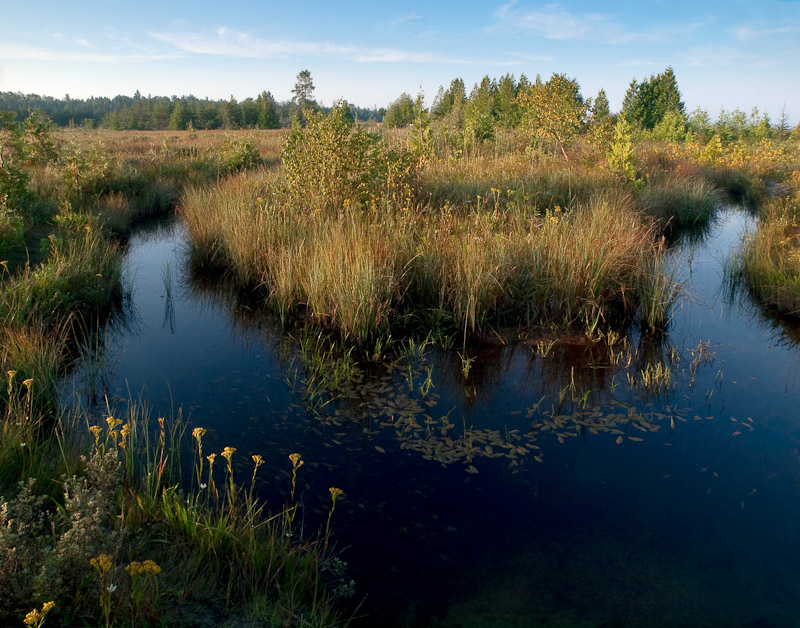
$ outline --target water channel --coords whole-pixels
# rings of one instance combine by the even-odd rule
[[[796,626],[800,605],[800,331],[771,320],[743,295],[729,296],[723,264],[754,220],[743,209],[721,209],[706,235],[679,239],[672,252],[682,289],[668,334],[655,339],[633,332],[615,344],[586,342],[578,337],[542,336],[519,342],[487,342],[467,348],[474,360],[465,379],[458,351],[407,345],[404,357],[351,378],[336,397],[312,390],[297,340],[220,285],[191,277],[184,229],[173,220],[139,231],[128,244],[124,274],[131,296],[124,317],[108,326],[101,371],[78,372],[72,387],[81,398],[102,387],[115,399],[145,398],[159,415],[181,406],[190,426],[207,427],[207,450],[235,447],[243,462],[258,453],[268,462],[259,489],[279,509],[290,489],[288,453],[302,453],[299,490],[309,531],[323,525],[333,485],[345,492],[335,511],[333,539],[355,585],[353,626],[534,626],[551,627],[714,626],[769,627]]]

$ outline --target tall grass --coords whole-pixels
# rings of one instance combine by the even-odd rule
[[[640,209],[663,225],[668,224],[672,227],[689,226],[707,223],[710,219],[721,200],[721,192],[704,178],[697,176],[684,176],[675,172],[650,178],[647,182],[636,194],[636,202]]]
[[[37,419],[27,391],[32,383],[18,381],[15,373],[8,378],[8,408],[2,420],[3,436],[0,448],[0,584],[0,615],[6,623],[47,602],[55,602],[53,613],[63,625],[186,625],[198,621],[205,624],[221,612],[236,618],[264,621],[276,626],[328,626],[340,622],[333,608],[335,582],[322,574],[330,562],[330,524],[315,537],[302,538],[292,515],[298,507],[292,495],[284,508],[269,514],[253,489],[265,460],[253,455],[251,469],[241,476],[235,450],[226,446],[221,453],[209,451],[201,427],[186,436],[181,419],[153,421],[141,403],[132,403],[120,416],[93,420],[83,413],[59,418],[56,431],[34,435]],[[181,452],[194,451],[191,478],[181,478]]]
[[[730,273],[735,284],[744,285],[749,289],[757,301],[771,310],[785,316],[796,318],[800,317],[800,199],[795,191],[793,196],[774,200],[762,210],[757,231],[749,235],[742,248],[732,263]]]
[[[593,327],[635,319],[646,286],[658,281],[652,259],[662,254],[652,228],[633,211],[627,197],[601,197],[568,211],[559,207],[543,212],[521,201],[497,210],[488,204],[439,210],[432,207],[388,209],[381,213],[351,209],[338,212],[303,210],[277,192],[278,178],[257,181],[238,177],[186,195],[181,207],[198,259],[227,267],[241,281],[263,287],[265,296],[285,316],[303,314],[361,344],[388,329],[392,313],[427,318],[430,311],[444,313],[456,327],[471,334],[488,324],[521,324]],[[654,313],[646,323],[654,325],[658,317]]]

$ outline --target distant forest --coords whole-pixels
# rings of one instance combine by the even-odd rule
[[[282,128],[290,125],[294,105],[291,101],[277,102],[268,90],[255,97],[238,102],[233,96],[228,100],[199,99],[193,96],[172,97],[158,96],[143,96],[137,91],[134,96],[94,97],[87,99],[74,99],[66,95],[63,99],[16,92],[0,92],[0,111],[16,112],[18,119],[26,119],[31,111],[37,110],[46,114],[56,125],[64,127],[104,128],[113,130],[196,129]],[[349,104],[351,113],[361,121],[382,120],[385,110],[360,108]]]

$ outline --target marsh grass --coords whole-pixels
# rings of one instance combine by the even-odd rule
[[[772,201],[762,210],[756,232],[747,235],[740,251],[731,262],[728,274],[735,287],[746,286],[758,302],[770,310],[787,317],[800,318],[800,204],[796,191],[793,196]]]
[[[323,573],[329,562],[330,521],[315,537],[303,538],[292,514],[299,508],[292,495],[284,508],[269,514],[253,489],[264,458],[252,455],[252,473],[236,478],[235,449],[226,446],[221,453],[203,452],[203,429],[195,429],[190,444],[181,418],[152,420],[142,403],[131,403],[121,419],[109,416],[96,422],[83,413],[59,418],[53,431],[31,435],[32,403],[28,394],[16,394],[30,384],[17,382],[15,373],[7,379],[8,404],[0,453],[0,487],[5,498],[0,499],[0,613],[7,621],[44,602],[55,601],[53,613],[63,625],[75,625],[92,618],[101,625],[181,624],[198,611],[210,618],[220,611],[234,617],[271,620],[273,625],[330,625],[338,621],[332,603],[334,596]],[[193,450],[191,475],[183,481],[180,452]]]
[[[636,204],[642,211],[656,219],[661,225],[673,228],[708,223],[722,199],[719,189],[703,177],[695,176],[688,177],[673,173],[647,179],[647,183],[640,188],[636,195]]]
[[[635,181],[623,180],[610,169],[604,149],[589,142],[577,143],[565,159],[535,150],[503,150],[486,143],[463,150],[438,136],[425,156],[413,152],[413,136],[394,131],[381,138],[355,131],[341,119],[316,118],[307,130],[294,129],[284,149],[289,171],[247,172],[187,193],[179,209],[188,226],[196,262],[227,271],[241,285],[264,297],[285,322],[308,319],[357,345],[366,346],[388,336],[438,327],[446,337],[474,335],[501,325],[578,327],[587,331],[622,326],[637,320],[648,330],[666,329],[676,286],[660,235],[678,227],[708,225],[724,192],[713,181],[732,169],[726,160],[692,159],[692,152],[673,142],[637,143],[634,160],[642,176]],[[387,186],[386,156],[392,154],[415,158],[414,171]],[[374,158],[359,161],[341,156],[367,144]],[[319,190],[335,190],[321,198]]]
[[[439,209],[427,206],[372,212],[360,207],[344,207],[339,212],[305,210],[280,193],[280,180],[273,175],[259,180],[244,175],[187,194],[180,208],[192,239],[195,258],[199,263],[228,269],[239,282],[260,290],[284,319],[304,315],[359,345],[366,345],[411,320],[432,320],[434,312],[465,334],[472,334],[489,324],[549,325],[593,327],[636,318],[640,297],[654,292],[646,286],[661,283],[663,292],[670,283],[650,275],[660,270],[651,261],[662,254],[653,229],[632,211],[628,197],[609,194],[584,203],[573,202],[570,210],[558,206],[542,211],[522,201]],[[665,304],[662,299],[649,306],[648,326],[662,325],[667,317],[654,311]]]

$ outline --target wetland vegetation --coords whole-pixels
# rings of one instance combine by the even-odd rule
[[[608,447],[641,443],[659,433],[680,439],[681,429],[731,438],[754,431],[758,416],[725,416],[725,430],[714,422],[725,411],[724,372],[708,339],[675,340],[675,318],[685,306],[692,247],[732,214],[719,208],[739,203],[758,223],[726,262],[726,290],[750,298],[789,330],[800,309],[800,243],[797,216],[800,181],[800,136],[757,113],[723,112],[715,124],[701,111],[685,114],[671,69],[630,86],[622,112],[611,115],[604,93],[585,99],[573,78],[483,80],[468,94],[459,79],[439,92],[430,108],[406,95],[388,106],[385,123],[359,121],[345,102],[324,113],[307,97],[287,130],[169,131],[57,130],[38,112],[23,120],[0,117],[1,365],[6,378],[0,451],[0,617],[20,625],[214,625],[247,620],[255,625],[366,625],[391,615],[390,594],[376,583],[365,605],[350,575],[370,581],[375,573],[336,543],[339,517],[352,524],[338,539],[358,539],[358,511],[377,517],[389,496],[352,483],[376,457],[392,460],[393,518],[418,494],[400,477],[429,478],[431,462],[449,479],[456,468],[478,487],[503,473],[529,481],[531,462],[569,466],[549,445],[607,438]],[[119,394],[122,377],[157,386],[142,373],[114,373],[113,338],[142,335],[150,312],[141,309],[126,256],[147,245],[145,222],[174,212],[179,222],[160,242],[186,241],[187,253],[158,269],[158,298],[148,307],[163,310],[161,346],[149,346],[160,356],[194,302],[207,303],[241,336],[272,347],[278,367],[253,366],[249,372],[217,355],[226,407],[193,397],[178,370],[170,394],[148,400]],[[397,624],[470,625],[457,609],[481,615],[463,598],[447,610],[408,612]],[[440,535],[430,547],[425,536],[435,528],[473,545],[477,539],[433,521],[418,528],[420,547],[455,561]],[[215,411],[222,415],[241,406],[255,423],[212,424]],[[276,417],[261,426],[249,395],[265,397]],[[280,384],[251,392],[249,379],[259,380],[261,368]],[[64,382],[76,378],[81,404],[68,405]],[[360,551],[385,556],[372,530]],[[519,380],[526,382],[512,400],[498,393]],[[268,126],[243,114],[236,126]],[[325,448],[347,448],[332,458]]]

